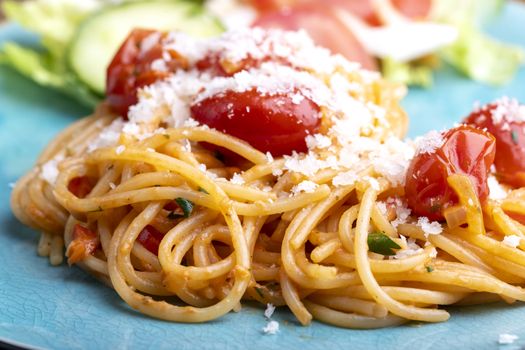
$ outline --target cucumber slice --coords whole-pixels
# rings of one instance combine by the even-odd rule
[[[105,91],[106,70],[116,52],[131,30],[137,28],[164,30],[178,30],[197,37],[207,37],[220,34],[223,30],[222,25],[213,17],[204,12],[201,6],[193,2],[178,0],[157,0],[132,2],[106,8],[85,20],[79,29],[69,49],[68,56],[68,63],[73,72],[77,75],[79,79],[95,92],[103,95]]]

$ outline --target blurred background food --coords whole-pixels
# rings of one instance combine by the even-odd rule
[[[503,0],[239,0],[155,0],[151,1],[79,0],[5,0],[1,2],[5,17],[37,35],[41,40],[41,47],[29,47],[13,42],[4,44],[0,49],[0,62],[10,66],[37,83],[63,91],[86,105],[93,106],[104,97],[105,70],[110,60],[129,31],[135,27],[151,27],[162,30],[180,30],[196,36],[210,36],[232,27],[253,26],[291,30],[304,29],[319,44],[354,61],[371,70],[379,70],[390,80],[414,86],[428,87],[432,85],[435,72],[443,63],[454,67],[457,72],[482,83],[496,86],[505,84],[512,79],[525,58],[523,49],[494,40],[483,32],[484,26],[498,15],[505,5]]]

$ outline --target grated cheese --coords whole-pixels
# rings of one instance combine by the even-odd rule
[[[507,192],[504,187],[503,187],[493,175],[489,175],[487,181],[489,189],[489,198],[494,200],[498,200],[505,199],[507,196]]]
[[[504,124],[504,127],[508,127],[508,123],[517,122],[525,122],[525,105],[520,105],[517,99],[506,97],[508,96],[504,96],[494,102],[495,108],[491,109],[491,114],[492,120],[495,125]],[[488,106],[483,107],[486,109]]]
[[[278,333],[279,331],[279,324],[277,321],[271,320],[267,322],[267,324],[262,330],[265,334],[272,335],[274,335]]]
[[[324,135],[320,134],[315,134],[313,135],[308,135],[305,139],[308,148],[311,149],[324,149],[329,147],[333,144],[330,138]]]
[[[242,185],[246,182],[245,181],[241,175],[237,173],[235,173],[230,180],[230,183],[238,185]]]
[[[273,304],[269,303],[268,303],[266,308],[264,312],[264,316],[268,319],[270,319],[272,316],[275,310],[275,306]]]
[[[40,177],[49,183],[49,184],[54,185],[59,174],[58,165],[63,159],[64,161],[64,156],[62,155],[57,155],[57,156],[43,164],[41,170]]]
[[[407,221],[411,213],[411,209],[407,207],[406,203],[399,198],[393,198],[391,197],[387,199],[387,204],[394,205],[395,207],[396,215],[396,219],[391,222],[392,226],[397,229],[397,227],[401,224],[405,224]]]
[[[305,180],[300,183],[292,188],[291,191],[294,195],[296,195],[303,192],[306,193],[311,193],[315,191],[318,187],[318,186],[319,185],[314,182],[307,180]]]
[[[520,338],[516,335],[512,334],[503,333],[499,335],[498,343],[502,345],[507,344],[512,344],[517,340]]]
[[[442,233],[443,229],[440,223],[436,221],[430,222],[428,218],[426,217],[419,217],[418,219],[417,226],[421,227],[426,237],[429,235],[437,235]]]
[[[126,147],[124,145],[119,145],[115,150],[115,152],[118,156],[119,155],[124,152],[124,151]]]
[[[514,248],[518,247],[521,241],[521,237],[520,237],[516,235],[509,235],[504,237],[502,243],[510,247]]]
[[[423,136],[415,139],[416,150],[416,154],[423,154],[427,153],[429,154],[434,153],[435,150],[443,145],[445,141],[441,132],[433,130]]]

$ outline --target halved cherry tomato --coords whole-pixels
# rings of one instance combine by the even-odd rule
[[[292,98],[287,94],[261,95],[257,90],[249,90],[244,92],[227,91],[206,99],[192,106],[191,111],[193,118],[202,123],[233,136],[240,138],[259,150],[263,152],[270,152],[275,156],[290,154],[294,151],[302,152],[307,150],[305,139],[306,135],[316,133],[319,129],[321,123],[319,106],[305,96],[294,104]]]
[[[93,177],[83,176],[81,177],[76,177],[71,180],[68,185],[68,190],[72,193],[79,198],[84,198],[91,192],[97,181]]]
[[[427,217],[432,220],[443,220],[443,209],[457,203],[457,196],[447,183],[447,179],[450,175],[457,174],[467,175],[474,185],[479,198],[482,202],[487,198],[489,191],[487,180],[488,174],[495,157],[495,139],[491,134],[470,126],[462,125],[446,132],[443,136],[444,142],[442,146],[430,153],[420,153],[414,157],[407,172],[405,188],[405,193],[409,206],[415,214]]]
[[[72,240],[67,249],[68,263],[71,265],[83,260],[90,255],[92,255],[100,245],[100,241],[97,233],[79,224],[75,224],[72,235]]]
[[[497,104],[513,103],[508,101],[504,102],[501,101],[489,104],[472,113],[466,118],[465,122],[481,128],[486,128],[496,139],[496,147],[497,157],[494,162],[499,180],[512,186],[519,187],[525,186],[525,121],[521,121],[508,114],[519,113],[517,102],[512,109],[503,105],[499,109]],[[500,114],[496,124],[493,114]],[[525,106],[521,107],[525,110]]]
[[[107,100],[113,111],[125,117],[130,106],[138,103],[137,94],[137,90],[142,87],[152,84],[158,80],[168,77],[170,72],[155,70],[151,67],[152,62],[163,57],[163,48],[160,42],[165,38],[166,34],[158,31],[141,29],[134,29],[124,42],[114,57],[107,70],[107,77],[106,88]],[[169,53],[171,59],[167,63],[168,71],[174,71],[180,67],[185,68],[187,65],[187,60],[172,50]]]
[[[137,241],[141,243],[147,250],[156,255],[158,254],[158,250],[160,243],[165,235],[159,231],[154,227],[148,224],[140,233],[137,238]]]

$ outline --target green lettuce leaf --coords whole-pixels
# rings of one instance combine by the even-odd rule
[[[90,91],[85,85],[78,81],[74,75],[66,70],[61,64],[57,64],[50,55],[44,52],[39,52],[33,49],[26,48],[14,43],[6,43],[3,47],[0,53],[0,63],[6,64],[12,67],[23,75],[43,86],[48,86],[57,89],[74,98],[86,106],[94,107],[102,98]]]
[[[68,0],[32,0],[23,2],[11,1],[3,1],[2,7],[7,19],[17,23],[26,29],[40,36],[42,47],[38,48],[22,46],[16,43],[9,42],[0,47],[0,63],[10,66],[25,76],[41,85],[58,89],[88,106],[95,106],[102,98],[92,92],[69,71],[66,60],[68,46],[74,35],[77,27],[84,18],[102,6],[102,2],[95,0],[84,0],[80,1]]]
[[[381,60],[383,76],[388,80],[405,84],[411,86],[430,87],[433,83],[432,67],[414,62],[400,62],[390,58],[386,58]]]
[[[518,47],[500,42],[483,33],[480,27],[490,19],[499,13],[504,3],[502,0],[435,0],[432,15],[434,20],[454,25],[459,30],[459,37],[456,42],[440,51],[440,57],[446,62],[467,76],[474,80],[493,85],[503,85],[513,78],[519,68],[525,61],[525,51]]]
[[[460,29],[460,35],[458,40],[452,45],[443,49],[440,54],[444,61],[445,61],[467,76],[474,80],[493,85],[502,85],[508,83],[514,76],[519,68],[525,61],[525,51],[518,47],[502,43],[491,38],[485,35],[475,28],[470,26],[466,26]]]

